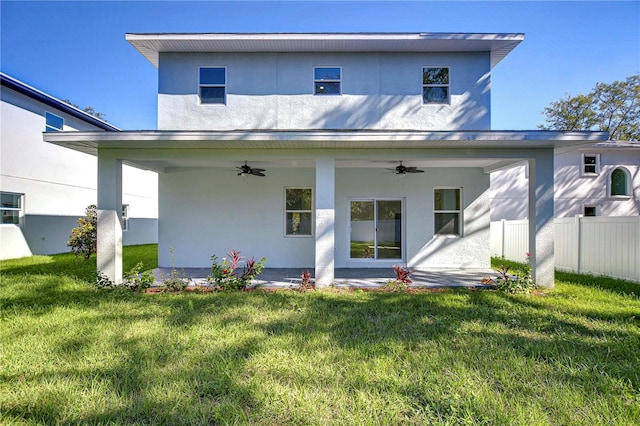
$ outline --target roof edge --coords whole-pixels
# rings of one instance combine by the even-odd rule
[[[6,74],[0,71],[0,81],[1,85],[48,105],[107,131],[120,131],[119,128],[109,123],[67,103]]]

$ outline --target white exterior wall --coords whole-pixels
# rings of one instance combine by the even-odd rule
[[[640,216],[640,145],[637,149],[592,149],[578,150],[555,155],[554,179],[555,195],[555,218],[572,217],[583,214],[585,205],[596,206],[598,216]],[[528,199],[527,190],[527,175],[525,165],[491,173],[491,220],[527,220]],[[623,167],[628,170],[631,177],[632,196],[628,197],[609,197],[610,174],[617,167]],[[600,158],[600,173],[596,176],[585,176],[581,175],[583,154],[598,154]]]
[[[454,169],[428,169],[423,174],[398,177],[375,168],[346,169],[337,167],[335,174],[335,267],[388,267],[396,263],[406,263],[413,268],[474,268],[489,267],[490,260],[489,239],[489,177],[479,169],[468,168]],[[315,260],[315,237],[284,237],[284,205],[285,187],[315,187],[315,170],[311,168],[269,168],[267,178],[236,177],[233,168],[170,169],[160,176],[160,214],[163,219],[159,226],[159,265],[165,267],[171,266],[170,247],[174,249],[175,267],[210,267],[210,255],[215,254],[221,259],[229,249],[239,249],[248,257],[267,257],[267,267],[280,267],[313,268]],[[349,199],[369,197],[399,199],[404,201],[404,221],[405,261],[349,261]],[[462,187],[463,202],[464,238],[433,236],[433,187]]]
[[[597,206],[597,216],[640,216],[640,146],[635,150],[622,149],[594,150],[583,150],[557,155],[555,168],[556,210],[556,218],[569,217],[582,214],[584,204]],[[609,197],[609,185],[611,172],[618,166],[626,168],[630,173],[631,178],[632,196],[627,198]],[[600,173],[596,176],[585,176],[581,175],[583,153],[600,155]]]
[[[44,142],[41,137],[45,127],[45,111],[64,118],[64,131],[101,129],[3,86],[1,90],[0,116],[2,123],[0,136],[0,191],[24,194],[24,223],[18,227],[14,225],[0,225],[1,250],[0,258],[4,259],[39,254],[48,254],[70,251],[66,245],[71,229],[77,225],[77,218],[84,215],[85,207],[96,202],[97,162],[96,157]],[[124,244],[152,243],[157,241],[157,174],[130,167],[125,167],[125,186],[123,190],[123,202],[129,205],[129,231],[124,232]]]
[[[158,130],[351,129],[428,130],[490,130],[490,59],[487,53],[201,53],[161,53],[159,71]],[[200,66],[223,66],[227,68],[227,105],[198,105],[198,75]],[[422,66],[450,66],[451,105],[422,105]],[[313,66],[342,66],[342,95],[314,96]]]

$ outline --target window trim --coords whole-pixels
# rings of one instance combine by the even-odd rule
[[[122,204],[122,228],[123,232],[125,232],[129,231],[129,204]]]
[[[202,66],[198,66],[198,77],[197,75],[198,83],[198,106],[227,106],[228,82],[228,73],[227,66],[209,65],[204,65]],[[218,68],[224,70],[224,84],[204,84],[200,82],[201,74],[201,68]],[[202,102],[201,89],[204,87],[208,87],[217,88],[222,87],[224,90],[224,99],[222,103],[218,103]]]
[[[463,187],[459,186],[434,186],[432,194],[433,200],[432,199],[433,215],[433,236],[440,238],[460,238],[464,237],[464,222]],[[435,191],[443,189],[459,189],[459,196],[460,210],[436,210],[435,205]],[[436,213],[457,213],[459,216],[459,225],[458,234],[440,234],[436,232],[435,221]]]
[[[11,195],[18,196],[19,207],[15,208],[16,207],[4,207],[0,205],[0,226],[17,226],[21,227],[24,226],[24,205],[25,193],[19,193],[8,191],[0,191],[0,194],[7,194]],[[18,211],[18,224],[12,223],[2,223],[2,214],[1,212],[6,210],[11,211]]]
[[[583,153],[581,159],[581,176],[592,177],[598,176],[600,173],[600,154],[590,153]],[[595,157],[595,172],[586,172],[585,170],[586,166],[585,161],[586,157]]]
[[[631,198],[632,190],[631,175],[627,168],[622,166],[615,166],[608,175],[607,180],[607,194],[611,199],[620,200],[626,200]],[[625,177],[625,195],[616,195],[612,194],[612,180],[613,174],[617,169],[624,173]]]
[[[338,65],[314,65],[312,68],[312,92],[314,96],[342,96],[343,92],[342,90],[343,86],[343,67]],[[340,71],[340,78],[337,80],[316,80],[315,76],[315,72],[317,68],[338,68]],[[319,82],[335,83],[335,82],[339,83],[339,93],[316,93],[315,85]]]
[[[283,198],[284,216],[283,214],[284,223],[283,234],[285,238],[309,238],[314,237],[315,223],[314,221],[315,217],[315,205],[314,188],[310,186],[286,186],[283,190]],[[293,189],[307,189],[311,190],[311,210],[287,210],[287,190],[291,190]],[[287,213],[310,213],[311,218],[310,229],[310,234],[287,234]]]
[[[421,70],[420,75],[421,89],[420,93],[422,106],[430,106],[447,105],[451,105],[451,66],[447,65],[424,65],[419,69]],[[424,72],[425,68],[444,68],[448,69],[448,82],[446,85],[442,84],[424,84]],[[447,102],[425,102],[424,93],[425,87],[447,87]]]
[[[64,118],[60,116],[49,111],[45,111],[45,132],[59,132],[64,131]],[[57,118],[61,120],[62,124],[63,125],[59,128],[53,127],[54,126],[48,124],[47,119],[48,116],[52,116]]]

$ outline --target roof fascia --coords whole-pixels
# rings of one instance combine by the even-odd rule
[[[95,126],[107,131],[120,131],[119,128],[109,123],[68,104],[58,99],[3,73],[0,73],[0,81],[1,85],[57,109]]]

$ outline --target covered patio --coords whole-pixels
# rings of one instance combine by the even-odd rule
[[[411,287],[422,288],[452,288],[461,287],[466,288],[487,287],[482,283],[482,279],[488,276],[494,279],[496,275],[495,271],[488,269],[453,269],[431,270],[416,270],[411,273],[412,282]],[[338,288],[365,289],[373,289],[382,287],[395,277],[391,268],[336,268],[333,286]],[[300,274],[307,269],[293,268],[265,268],[262,273],[252,282],[256,287],[286,289],[299,287],[301,280]],[[190,285],[207,285],[207,277],[210,272],[209,268],[177,268],[176,270],[180,275],[191,279]],[[154,272],[157,286],[161,284],[163,279],[171,275],[171,268],[156,268]],[[315,283],[315,271],[311,268],[312,283]]]

